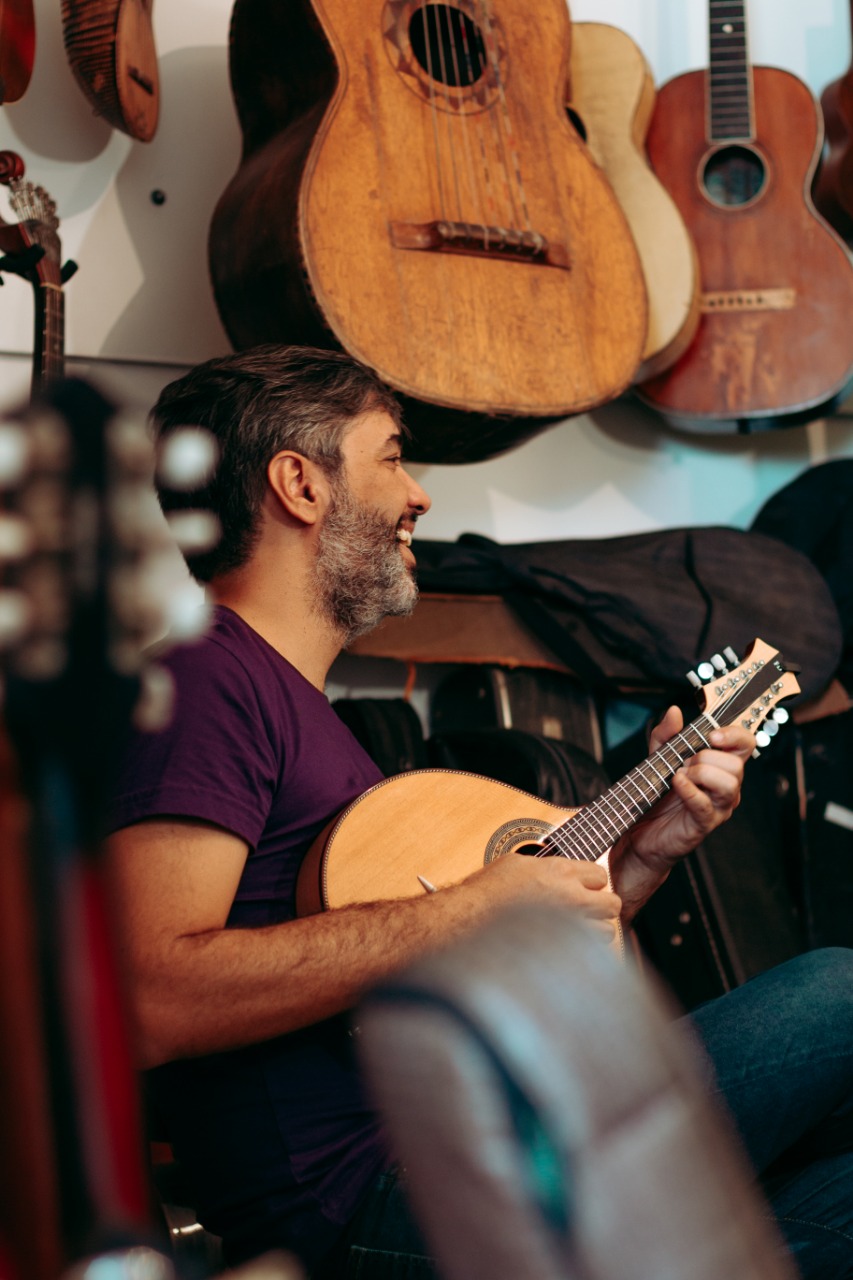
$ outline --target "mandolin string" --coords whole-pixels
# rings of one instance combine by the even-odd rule
[[[421,10],[422,18],[431,113],[431,117],[436,158],[440,211],[441,220],[445,220],[447,216],[443,169],[438,122],[438,113],[435,95],[435,82],[427,17],[428,5],[424,5]]]
[[[481,118],[482,110],[475,111],[476,138],[479,148],[483,186],[484,215],[483,220],[485,249],[489,249],[489,226],[497,223],[497,212],[487,158]],[[461,23],[462,45],[466,68],[472,90],[472,97],[481,107],[486,104],[480,102],[477,89],[474,87],[483,76],[484,69],[482,65],[475,67],[467,27]]]
[[[444,5],[442,9],[446,24],[448,41],[451,52],[456,91],[456,99],[459,104],[458,113],[460,120],[466,171],[472,203],[472,208],[476,210],[478,202],[478,186],[470,141],[468,116],[466,111],[460,72],[457,37],[453,30],[450,13],[457,13],[460,19],[460,25],[464,30],[464,25],[461,20],[465,15],[459,10],[451,10],[450,5]],[[469,229],[469,235],[473,234],[474,226],[470,220],[459,215]],[[452,95],[448,92],[448,103],[451,103]],[[484,218],[480,224],[485,225]]]
[[[499,165],[503,169],[504,191],[510,207],[509,219],[507,226],[511,228],[518,220],[515,200],[513,192],[504,139],[501,129],[498,115],[490,106],[489,117]],[[499,91],[501,86],[497,55],[494,50],[493,33],[485,7],[485,0],[479,0],[479,6],[482,12],[482,25],[484,36],[484,47],[493,82],[498,93],[498,101],[500,104],[500,95]],[[500,218],[496,214],[496,223],[501,222]]]
[[[453,114],[450,108],[449,96],[446,91],[448,87],[444,45],[441,28],[441,12],[440,5],[436,3],[426,8],[432,8],[435,21],[434,27],[440,68],[440,83],[443,90],[447,108],[442,114],[445,118],[453,184],[456,201],[456,219],[462,221],[460,189],[453,135]]]
[[[497,52],[497,44],[489,7],[489,0],[481,0],[487,38],[486,43],[496,84],[506,138],[505,146],[501,140],[505,171],[510,190],[512,190],[510,173],[514,174],[522,217],[517,216],[515,198],[512,198],[513,212],[513,221],[517,230],[520,221],[524,223],[527,231],[532,233],[532,229],[512,124]],[[507,149],[509,154],[509,164],[507,160]]]

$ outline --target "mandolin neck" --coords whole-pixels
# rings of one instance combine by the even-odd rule
[[[673,776],[683,763],[708,745],[708,736],[717,724],[707,713],[694,721],[590,804],[580,809],[566,822],[552,831],[544,848],[544,852],[579,860],[596,861],[639,821],[668,790]]]
[[[708,141],[714,143],[749,140],[755,135],[751,68],[748,51],[745,0],[709,0],[709,64],[707,98]]]
[[[35,308],[32,392],[34,397],[47,382],[64,375],[65,369],[64,338],[64,294],[60,284],[39,280],[34,287]]]

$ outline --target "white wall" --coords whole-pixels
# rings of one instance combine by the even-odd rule
[[[24,98],[0,111],[0,145],[21,153],[30,179],[46,187],[58,205],[64,252],[81,267],[66,291],[68,368],[95,374],[124,401],[146,407],[180,368],[228,349],[206,276],[206,239],[212,208],[238,163],[240,139],[228,87],[226,42],[231,0],[157,0],[154,15],[162,84],[162,112],[157,136],[149,145],[133,142],[94,117],[67,67],[57,0],[36,0],[37,52],[35,75]],[[812,462],[853,454],[853,423],[841,414],[806,428],[787,428],[741,437],[680,435],[636,403],[626,400],[559,425],[498,459],[461,467],[422,466],[414,469],[435,500],[424,534],[447,539],[469,529],[507,541],[620,534],[670,525],[720,523],[746,527],[766,497]],[[848,0],[751,0],[751,47],[754,61],[786,67],[802,77],[816,93],[846,69],[851,59]],[[626,29],[643,48],[659,81],[706,62],[706,0],[573,0],[573,19],[605,21]],[[33,308],[28,285],[11,276],[0,294],[0,403],[11,403],[27,394]],[[152,203],[152,190],[165,192],[165,204]]]

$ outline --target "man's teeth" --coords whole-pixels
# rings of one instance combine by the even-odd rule
[[[412,540],[411,532],[403,528],[397,528],[396,539],[408,546],[411,546]]]

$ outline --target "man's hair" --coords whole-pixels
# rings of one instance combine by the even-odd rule
[[[354,419],[372,409],[385,410],[402,430],[399,404],[392,393],[371,370],[345,354],[306,347],[267,345],[204,362],[164,388],[150,416],[159,441],[163,443],[177,427],[202,426],[212,433],[218,443],[219,457],[215,472],[203,488],[181,493],[160,483],[157,493],[164,511],[207,506],[220,520],[223,535],[214,549],[200,553],[185,552],[188,568],[200,583],[247,563],[259,536],[261,504],[267,485],[267,466],[280,450],[292,449],[322,466],[331,478],[341,469],[343,438]]]

